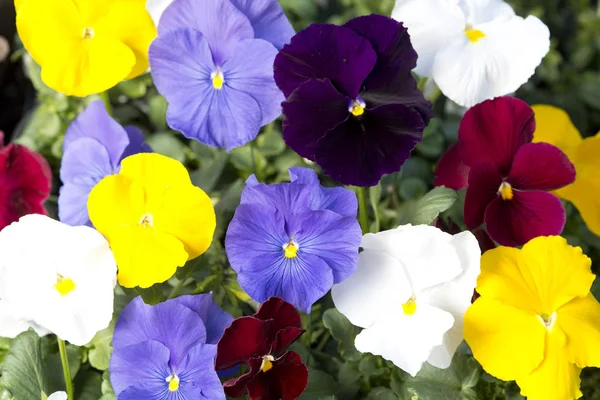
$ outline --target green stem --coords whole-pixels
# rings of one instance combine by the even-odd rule
[[[331,334],[329,330],[328,330],[324,332],[320,341],[317,347],[316,348],[317,351],[322,351],[328,342],[331,337]]]
[[[178,283],[173,289],[168,296],[167,299],[168,300],[172,299],[178,296],[180,292],[183,287],[186,280],[188,279],[187,276],[186,276],[178,282]]]
[[[357,193],[359,209],[359,221],[363,234],[369,233],[369,222],[368,218],[367,197],[367,190],[363,187],[358,187]]]
[[[57,337],[58,344],[59,348],[60,357],[61,359],[64,376],[66,386],[67,398],[69,400],[74,400],[73,388],[69,366],[65,341]]]
[[[113,111],[111,103],[109,98],[108,91],[107,91],[100,93],[100,96],[102,100],[105,104],[106,109],[108,114],[112,116],[113,115]]]

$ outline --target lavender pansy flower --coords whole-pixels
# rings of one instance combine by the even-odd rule
[[[226,235],[226,251],[232,267],[238,274],[238,280],[243,289],[259,303],[273,296],[279,297],[308,313],[314,303],[328,292],[334,283],[341,283],[356,269],[361,238],[361,230],[356,219],[357,201],[353,192],[342,188],[324,188],[320,186],[317,176],[312,170],[303,168],[290,168],[291,182],[269,185],[259,183],[254,176],[250,177],[242,194],[241,204],[237,209]]]
[[[63,144],[63,157],[60,170],[60,177],[63,184],[60,190],[58,201],[59,217],[61,221],[70,225],[92,225],[89,219],[87,208],[87,198],[92,188],[104,177],[119,172],[121,161],[128,156],[139,153],[152,151],[148,145],[144,144],[144,137],[140,130],[132,126],[123,127],[109,116],[102,101],[98,100],[90,103],[84,111],[71,123],[66,132]]]
[[[196,139],[208,145],[230,149],[243,145],[255,138],[261,127],[273,121],[280,115],[283,96],[275,84],[273,76],[273,62],[279,48],[290,39],[294,32],[275,0],[262,1],[240,0],[174,0],[161,16],[158,29],[159,35],[150,47],[149,54],[152,74],[158,90],[168,100],[167,121],[171,128],[178,130],[186,137]]]
[[[159,400],[214,400],[225,399],[224,392],[214,366],[216,354],[216,344],[221,337],[225,329],[234,320],[231,316],[219,308],[212,300],[211,294],[193,296],[184,296],[161,303],[155,306],[146,305],[140,297],[135,298],[121,313],[117,322],[113,339],[114,350],[110,362],[110,379],[118,400],[154,399]]]
[[[290,44],[284,46],[275,59],[275,80],[287,99],[282,105],[284,117],[283,136],[287,144],[300,155],[313,161],[322,167],[325,173],[341,183],[362,186],[376,185],[383,174],[398,171],[422,137],[423,130],[433,115],[430,103],[424,99],[410,71],[416,66],[417,55],[412,46],[406,28],[390,18],[378,15],[371,15],[354,19],[342,26],[327,24],[313,24],[293,37]]]

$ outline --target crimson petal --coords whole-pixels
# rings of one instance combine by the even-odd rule
[[[266,372],[262,372],[258,374],[247,384],[248,394],[252,400],[295,400],[303,393],[306,388],[308,380],[308,371],[299,354],[290,351],[286,353],[280,358],[274,361],[272,369]],[[257,360],[252,360],[251,367],[253,371],[257,364],[259,369],[261,361]]]
[[[534,113],[530,106],[521,100],[506,96],[485,101],[476,105],[467,111],[460,124],[459,131],[459,140],[461,144],[464,161],[467,165],[472,166],[477,163],[487,162],[494,164],[503,176],[507,176],[510,170],[514,155],[521,146],[532,141],[535,128]]]
[[[231,325],[225,330],[217,345],[217,354],[215,362],[215,366],[217,370],[224,370],[236,365],[245,363],[250,359],[254,357],[261,357],[270,353],[275,337],[276,333],[273,320],[264,321],[253,317],[240,317],[233,321]]]
[[[576,176],[575,167],[564,153],[556,146],[546,143],[530,143],[522,146],[516,153],[507,181],[515,188],[523,190],[542,190],[546,191],[558,189],[574,182]]]
[[[442,155],[436,167],[435,172],[436,178],[434,182],[434,186],[443,186],[457,190],[463,189],[468,186],[468,180],[470,168],[463,161],[459,143],[455,143]]]
[[[313,24],[294,36],[289,44],[285,45],[275,59],[274,64],[274,77],[277,84],[287,98],[294,90],[306,81],[312,78],[324,79],[329,78],[340,92],[352,98],[357,98],[364,81],[372,70],[377,60],[377,56],[370,42],[349,28],[327,24]]]
[[[553,194],[541,191],[519,191],[515,190],[513,199],[509,201],[502,200],[500,197],[493,201],[488,207],[485,214],[485,221],[488,232],[492,238],[501,245],[511,247],[523,245],[535,237],[542,236],[560,235],[565,225],[566,216],[564,208],[560,200]]]
[[[502,182],[502,177],[499,173],[494,165],[487,163],[483,163],[472,166],[469,175],[469,181],[465,199],[464,210],[465,222],[468,228],[472,230],[478,227],[484,222],[484,218],[487,206],[498,196],[497,192]]]
[[[272,320],[274,329],[276,333],[276,339],[271,350],[274,354],[278,354],[284,350],[301,336],[306,331],[302,329],[302,323],[300,315],[294,306],[278,297],[271,297],[261,305],[254,317],[263,320]]]

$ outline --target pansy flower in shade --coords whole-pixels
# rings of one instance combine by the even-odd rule
[[[146,10],[144,1],[136,0],[24,0],[19,3],[16,22],[19,35],[25,47],[34,59],[42,68],[41,78],[46,85],[61,93],[81,97],[105,91],[125,79],[130,79],[143,73],[148,67],[148,50],[150,43],[156,36],[156,28],[149,14]]]
[[[60,338],[78,346],[86,345],[97,332],[106,328],[112,319],[114,288],[116,284],[116,264],[108,243],[102,235],[92,228],[84,226],[72,227],[42,215],[30,214],[0,231],[0,307],[5,309],[13,318],[24,323],[20,327],[27,329],[26,325],[56,334]]]
[[[464,330],[466,340],[473,352],[474,356],[488,373],[502,380],[515,380],[528,400],[567,400],[581,397],[579,376],[581,369],[589,366],[600,367],[600,305],[589,290],[596,276],[590,270],[591,260],[583,254],[581,248],[569,246],[565,239],[556,236],[535,238],[519,249],[502,247],[486,252],[481,259],[481,273],[477,282],[477,289],[481,296],[466,312]]]
[[[447,97],[462,106],[470,107],[482,101],[514,92],[530,78],[550,48],[550,34],[546,25],[535,16],[530,16],[525,19],[516,15],[510,5],[501,0],[397,0],[392,14],[393,18],[404,23],[410,33],[412,42],[419,56],[415,72],[423,77],[431,77]]]
[[[378,183],[382,175],[398,171],[422,137],[423,130],[432,116],[431,104],[424,99],[411,72],[416,64],[417,57],[406,29],[400,23],[378,14],[353,19],[343,26],[327,24],[313,24],[293,37],[291,43],[283,47],[275,60],[275,81],[286,97],[286,101],[282,104],[284,117],[283,136],[287,144],[300,155],[317,163],[327,175],[344,184],[363,186],[372,186]]]
[[[536,236],[558,235],[562,232],[566,219],[564,207],[558,198],[548,191],[559,189],[573,182],[576,174],[574,166],[560,149],[548,143],[532,143],[535,122],[533,110],[523,101],[509,97],[501,97],[475,105],[464,115],[459,128],[458,143],[443,155],[436,169],[436,185],[443,185],[458,190],[467,187],[464,209],[465,223],[469,229],[475,229],[485,222],[486,228],[492,239],[504,246],[520,246]]]
[[[225,399],[224,391],[215,369],[216,344],[223,334],[225,329],[234,319],[214,303],[211,294],[192,296],[182,296],[154,306],[146,305],[140,297],[135,298],[121,313],[115,327],[113,342],[113,352],[110,362],[110,379],[118,400],[154,399],[159,400],[212,400]]]
[[[309,314],[314,303],[328,292],[334,283],[340,283],[355,271],[362,232],[356,219],[357,201],[353,192],[342,188],[322,188],[314,171],[303,168],[290,168],[291,183],[267,185],[258,183],[253,174],[247,181],[247,185],[242,194],[241,202],[227,230],[225,245],[230,264],[238,274],[238,280],[242,288],[254,299],[261,302],[272,296],[278,296]]]
[[[86,108],[71,124],[65,134],[63,145],[63,156],[60,171],[60,175],[63,185],[60,190],[58,201],[58,209],[60,220],[70,225],[91,225],[88,214],[87,205],[88,196],[93,187],[105,177],[119,172],[121,161],[129,155],[151,151],[150,147],[143,143],[144,139],[142,132],[133,126],[128,126],[124,128],[109,116],[102,101],[98,100],[91,103]]]
[[[336,308],[350,320],[354,325],[365,328],[355,339],[356,348],[360,351],[382,356],[413,376],[417,374],[425,361],[439,368],[449,368],[454,353],[463,339],[463,316],[470,304],[479,268],[480,250],[476,238],[468,231],[452,236],[434,227],[423,225],[416,226],[406,225],[394,229],[364,236],[361,246],[364,250],[360,255],[357,271],[344,282],[332,288],[332,297]]]
[[[577,173],[575,182],[555,191],[557,196],[573,203],[580,213],[590,231],[600,236],[600,199],[597,195],[600,191],[600,133],[592,137],[582,138],[579,132],[570,119],[567,113],[560,109],[549,105],[534,105],[533,108],[537,123],[533,141],[550,143],[561,149],[569,158],[574,165]]]
[[[283,96],[275,84],[273,76],[273,62],[278,48],[288,41],[294,32],[276,0],[257,1],[251,0],[175,0],[167,7],[160,20],[158,37],[150,47],[150,61],[154,80],[158,90],[168,100],[167,121],[170,127],[179,131],[189,138],[196,139],[205,144],[229,150],[247,143],[256,137],[261,127],[273,121],[280,115]]]
[[[48,214],[44,204],[50,193],[51,189],[52,172],[46,160],[39,154],[21,145],[12,143],[4,147],[4,134],[0,130],[0,230],[27,214]]]
[[[224,383],[225,392],[228,396],[238,398],[247,395],[253,400],[293,400],[299,397],[305,390],[308,378],[308,371],[299,354],[285,350],[305,332],[301,327],[301,317],[292,305],[277,297],[271,297],[261,305],[256,314],[237,318],[225,331],[217,346],[216,370],[225,370],[238,365],[249,365],[249,371],[241,376]]]
[[[119,174],[105,177],[92,190],[88,199],[88,208],[90,219],[96,229],[108,239],[117,261],[119,283],[125,287],[149,287],[156,283],[162,283],[171,277],[180,266],[204,253],[211,244],[216,225],[216,219],[213,205],[206,193],[192,184],[187,170],[179,161],[154,153],[141,153],[124,158]]]

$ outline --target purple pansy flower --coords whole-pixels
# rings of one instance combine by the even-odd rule
[[[90,103],[84,111],[71,123],[66,132],[63,144],[63,157],[60,170],[60,177],[63,185],[60,189],[58,204],[59,219],[63,222],[72,225],[92,225],[89,219],[87,208],[87,198],[92,188],[104,177],[119,172],[121,161],[128,156],[143,152],[152,152],[151,148],[145,144],[143,134],[138,128],[131,126],[123,127],[108,115],[103,101],[98,100]]]
[[[118,400],[154,399],[159,400],[212,400],[225,399],[223,388],[215,370],[216,344],[233,320],[231,316],[219,308],[212,300],[212,294],[204,294],[195,296],[182,296],[154,306],[146,305],[140,297],[135,298],[121,313],[115,327],[113,342],[114,349],[110,362],[110,379]]]
[[[245,0],[175,0],[165,11],[160,20],[157,37],[150,47],[149,54],[152,74],[158,90],[168,100],[167,121],[171,128],[181,131],[184,136],[198,140],[204,144],[231,149],[245,144],[256,137],[261,127],[273,121],[280,115],[283,96],[275,84],[273,76],[273,62],[279,47],[288,42],[294,32],[276,0],[257,1]]]
[[[313,24],[293,37],[290,44],[284,46],[275,59],[275,80],[287,99],[282,105],[284,117],[283,136],[287,144],[300,155],[313,161],[322,167],[325,173],[341,183],[362,186],[376,185],[383,174],[398,171],[422,137],[423,130],[432,116],[431,104],[424,99],[411,72],[416,65],[417,55],[412,46],[406,29],[400,23],[378,14],[353,19],[343,26],[327,24]]]
[[[232,267],[238,274],[238,280],[243,289],[255,300],[262,302],[273,296],[279,297],[308,313],[314,303],[328,292],[333,284],[342,282],[356,269],[361,238],[361,230],[356,219],[357,201],[354,193],[344,188],[322,188],[314,171],[303,168],[291,168],[289,172],[292,182],[269,185],[259,183],[254,176],[250,177],[242,194],[241,202],[228,229],[226,237],[226,251]]]

